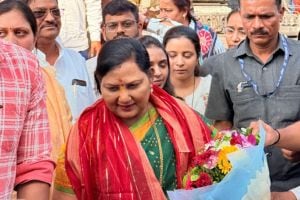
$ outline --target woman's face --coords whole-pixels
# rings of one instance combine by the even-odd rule
[[[169,71],[168,65],[167,56],[164,51],[160,48],[155,46],[152,46],[147,48],[147,51],[149,55],[150,61],[150,79],[152,83],[162,88],[163,88],[166,83],[168,77]]]
[[[236,46],[242,41],[245,39],[246,35],[246,33],[243,27],[242,20],[242,19],[239,12],[235,12],[237,13],[233,13],[228,20],[227,24],[225,28],[225,36],[228,47],[228,48],[232,48]]]
[[[185,24],[186,20],[188,20],[187,17],[187,11],[179,10],[179,8],[174,4],[173,0],[160,0],[159,2],[160,12],[159,17],[162,18],[168,18],[172,20],[176,21],[180,23]]]
[[[102,96],[108,108],[118,117],[125,123],[129,126],[131,125],[147,112],[149,104],[150,91],[151,91],[150,81],[146,73],[141,70],[133,59],[129,59],[109,72],[103,77],[100,85]]]
[[[195,68],[198,64],[198,59],[196,51],[194,46],[192,42],[188,39],[184,37],[179,37],[181,38],[175,38],[171,39],[167,42],[165,47],[168,54],[169,55],[171,72],[171,79],[186,80],[192,77],[194,77],[194,72]]]
[[[4,39],[20,46],[30,51],[34,48],[36,39],[29,23],[25,18],[21,12],[17,10],[12,10],[8,12],[1,15],[0,16],[0,38]]]

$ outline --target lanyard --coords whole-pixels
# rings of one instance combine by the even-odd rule
[[[244,67],[244,60],[240,58],[238,59],[240,64],[241,71],[243,75],[247,81],[252,87],[257,95],[264,97],[268,97],[274,94],[275,92],[278,88],[282,81],[284,74],[286,70],[289,58],[289,51],[288,47],[287,40],[284,36],[281,35],[281,39],[283,44],[284,50],[284,59],[283,63],[281,67],[280,73],[276,86],[273,91],[270,92],[266,94],[262,95],[259,92],[258,86],[256,82],[245,72]]]

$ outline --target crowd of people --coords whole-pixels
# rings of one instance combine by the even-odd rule
[[[80,199],[84,200],[105,199],[137,199],[154,200],[167,199],[167,191],[182,188],[182,180],[194,155],[210,140],[212,131],[251,127],[254,133],[258,132],[260,124],[266,129],[266,151],[270,173],[272,200],[293,200],[300,199],[300,143],[298,138],[300,125],[300,43],[280,33],[279,28],[285,10],[280,0],[238,0],[238,6],[227,15],[225,30],[226,45],[222,43],[217,32],[197,19],[191,9],[191,0],[163,0],[151,1],[150,5],[159,6],[159,14],[155,16],[139,11],[139,2],[123,0],[72,0],[2,0],[0,4],[0,91],[0,199],[57,199],[61,200]]]

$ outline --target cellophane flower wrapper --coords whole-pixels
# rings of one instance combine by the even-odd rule
[[[265,131],[260,125],[260,140],[258,145],[251,147],[239,150],[229,154],[228,155],[232,168],[228,174],[218,183],[215,183],[212,185],[197,188],[189,190],[181,189],[176,190],[167,192],[170,200],[240,200],[267,200],[271,199],[270,194],[270,184],[269,171],[266,157],[264,151],[265,135]]]

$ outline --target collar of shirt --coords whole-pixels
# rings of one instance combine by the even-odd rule
[[[35,47],[32,51],[34,55],[35,54],[39,62],[40,67],[47,67],[51,65],[47,62],[46,57],[46,56],[43,52],[36,48]]]
[[[247,37],[244,41],[239,44],[237,48],[235,54],[234,52],[233,57],[238,58],[236,57],[240,57],[244,55],[245,55],[249,56],[254,57],[254,56],[249,46],[249,40]],[[282,54],[284,53],[284,49],[282,40],[280,38],[280,34],[279,37],[278,37],[280,41],[276,49],[273,54],[277,53],[279,50]],[[289,55],[293,55],[291,49],[289,52]],[[289,45],[289,42],[288,43]]]
[[[56,45],[57,45],[59,51],[59,55],[55,62],[53,66],[55,66],[58,60],[59,60],[63,57],[64,53],[64,48],[62,43],[61,42],[60,38],[58,36],[55,41],[56,41]]]

